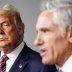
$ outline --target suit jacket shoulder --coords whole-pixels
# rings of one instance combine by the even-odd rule
[[[31,49],[25,44],[24,48],[23,49],[17,58],[9,72],[51,72],[53,71],[54,72],[55,68],[56,70],[55,66],[52,65],[52,66],[42,64],[40,55],[38,55],[40,54],[35,51]],[[51,70],[52,71],[50,71],[50,70]]]

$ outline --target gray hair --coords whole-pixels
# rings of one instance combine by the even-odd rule
[[[42,12],[44,10],[46,10],[54,12],[54,18],[53,18],[55,22],[57,22],[59,24],[62,35],[65,36],[67,26],[68,27],[71,23],[72,25],[72,0],[45,0],[47,1],[44,0],[41,7]]]
[[[17,10],[13,5],[6,4],[5,6],[4,4],[4,6],[0,8],[0,16],[8,16],[13,17],[14,21],[16,25],[19,24],[23,24],[23,23],[21,19],[20,14]]]

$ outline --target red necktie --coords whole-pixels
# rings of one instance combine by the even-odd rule
[[[0,72],[6,72],[6,62],[9,58],[5,55],[3,55],[1,59],[0,66]]]

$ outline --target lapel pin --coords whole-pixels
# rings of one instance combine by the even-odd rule
[[[19,68],[22,68],[22,65],[20,63]]]

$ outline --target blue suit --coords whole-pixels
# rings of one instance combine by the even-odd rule
[[[51,65],[53,66],[45,65],[44,66],[41,62],[41,59],[38,53],[32,50],[25,44],[24,48],[23,49],[19,55],[11,68],[9,72],[55,72],[56,69],[55,66]]]

